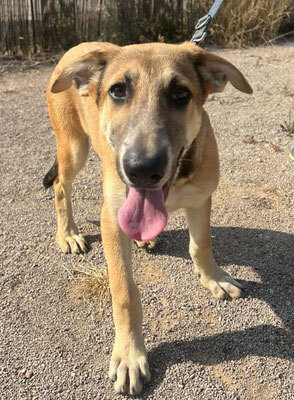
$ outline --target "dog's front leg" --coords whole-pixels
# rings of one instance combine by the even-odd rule
[[[104,205],[102,211],[101,222],[103,246],[108,266],[110,286],[112,296],[113,312],[115,327],[115,342],[110,365],[109,376],[114,382],[114,387],[117,393],[139,394],[142,389],[141,376],[149,382],[150,378],[149,367],[142,332],[142,308],[138,289],[133,279],[131,264],[131,241],[120,229],[118,225],[116,216],[108,206]]]
[[[211,243],[210,217],[211,207],[211,197],[200,207],[186,209],[186,213],[189,227],[190,239],[189,251],[195,266],[197,272],[200,276],[200,281],[203,286],[209,290],[216,299],[224,299],[228,297],[235,298],[240,298],[242,286],[223,270],[217,266],[212,254]]]

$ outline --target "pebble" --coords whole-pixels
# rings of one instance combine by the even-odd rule
[[[32,370],[27,370],[25,373],[24,377],[27,379],[30,379],[33,375],[33,374]]]

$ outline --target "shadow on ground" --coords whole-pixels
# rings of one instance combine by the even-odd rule
[[[294,329],[294,298],[293,294],[294,290],[294,253],[293,249],[294,235],[282,232],[258,229],[253,229],[234,227],[216,227],[212,229],[213,243],[213,253],[216,261],[219,266],[234,265],[240,266],[240,268],[249,267],[255,270],[259,276],[261,281],[260,283],[240,280],[245,289],[246,296],[257,298],[265,301],[282,321],[285,326],[290,329]],[[191,259],[188,251],[189,235],[187,228],[178,230],[171,230],[165,231],[161,234],[156,246],[150,252],[154,254],[164,254],[180,258]],[[86,237],[90,244],[101,240],[100,235],[90,235]],[[188,244],[183,247],[183,243]]]
[[[281,359],[294,360],[293,340],[294,336],[285,329],[269,325],[262,325],[257,327],[251,328],[241,331],[228,332],[199,338],[188,341],[175,341],[162,344],[148,353],[148,358],[151,366],[152,382],[140,398],[147,399],[164,378],[166,369],[172,365],[190,361],[197,364],[206,366],[211,365],[216,365],[224,362],[243,359],[249,356],[268,357],[276,357]],[[152,371],[155,365],[157,370]]]
[[[294,236],[286,233],[260,229],[251,229],[235,227],[216,227],[212,229],[213,243],[213,252],[218,265],[223,266],[234,264],[243,268],[253,268],[259,276],[261,282],[241,281],[245,289],[247,296],[259,299],[267,303],[281,320],[285,328],[281,328],[271,325],[262,325],[241,331],[228,332],[194,339],[190,341],[176,341],[163,343],[151,351],[148,355],[151,368],[155,368],[151,385],[147,386],[141,398],[146,400],[164,378],[166,369],[171,365],[189,361],[203,365],[216,365],[226,361],[239,360],[248,356],[269,357],[275,357],[288,360],[294,360],[294,348],[293,344],[294,336],[294,295],[294,261],[293,248]],[[149,252],[156,254],[163,254],[181,258],[190,259],[188,250],[189,236],[188,229],[166,231],[162,233],[155,248]]]
[[[248,296],[261,299],[270,305],[272,309],[282,321],[287,328],[294,329],[294,298],[293,294],[294,286],[294,254],[293,250],[294,236],[286,233],[267,230],[251,229],[235,227],[216,227],[212,228],[213,244],[213,250],[214,256],[218,265],[223,266],[234,264],[242,268],[249,267],[255,270],[259,275],[261,282],[241,281]],[[167,231],[162,234],[158,245],[153,251],[154,253],[190,259],[188,249],[189,237],[188,230],[173,230]],[[187,246],[183,247],[182,243],[186,242]]]
[[[294,335],[293,329],[294,325],[294,300],[293,296],[294,280],[293,235],[281,232],[233,227],[212,227],[214,257],[219,266],[224,266],[232,264],[253,268],[259,275],[261,283],[242,281],[248,296],[260,299],[267,302],[283,323],[286,329],[268,325],[263,325],[240,331],[226,332],[219,334],[194,339],[190,341],[176,341],[162,344],[151,351],[148,355],[151,367],[156,368],[151,386],[143,393],[142,398],[148,398],[164,377],[166,369],[173,364],[190,361],[204,365],[216,365],[226,361],[239,360],[248,356],[271,357],[276,357],[281,359],[294,360],[294,349],[293,345]],[[163,233],[156,248],[152,252],[158,254],[165,254],[176,257],[190,258],[188,250],[189,235],[187,230],[171,230]],[[182,242],[188,243],[183,249]]]

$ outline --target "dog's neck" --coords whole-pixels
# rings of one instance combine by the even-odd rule
[[[177,174],[176,182],[180,180],[188,181],[191,178],[196,174],[198,170],[202,160],[202,156],[205,144],[206,133],[205,130],[205,124],[202,118],[202,123],[199,131],[196,137],[191,144],[189,148],[182,158],[178,175]],[[205,114],[204,117],[205,120]]]
[[[197,137],[196,137],[188,150],[184,155],[181,161],[179,172],[177,176],[176,180],[185,179],[185,180],[190,178],[191,176],[195,174],[197,168],[196,157],[195,155],[196,151],[197,141]]]

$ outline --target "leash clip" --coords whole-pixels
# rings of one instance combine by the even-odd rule
[[[195,31],[191,40],[191,42],[194,42],[195,44],[199,44],[200,42],[204,40],[207,35],[207,31],[209,27],[212,20],[211,16],[208,14],[203,17],[199,19],[195,27]]]
[[[212,20],[216,14],[222,4],[224,0],[215,0],[208,13],[203,17],[199,19],[195,27],[195,31],[191,40],[191,42],[195,43],[196,45],[203,41],[207,35],[207,32]]]

